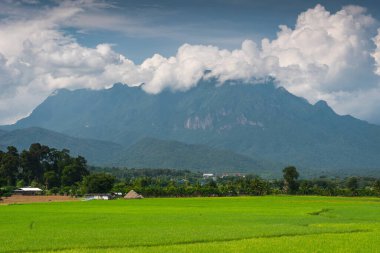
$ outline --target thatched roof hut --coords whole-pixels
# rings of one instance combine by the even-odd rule
[[[130,190],[124,197],[124,199],[141,199],[144,197],[133,190]]]

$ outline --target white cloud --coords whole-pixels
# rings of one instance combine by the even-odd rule
[[[378,29],[378,31],[377,36],[373,38],[373,42],[375,43],[376,48],[374,52],[372,53],[372,57],[373,57],[376,63],[375,73],[380,76],[380,29]]]
[[[312,102],[324,98],[340,113],[348,113],[367,119],[373,119],[380,108],[379,97],[373,94],[380,94],[379,78],[374,75],[373,59],[376,63],[376,73],[380,75],[380,34],[372,40],[375,21],[362,7],[348,6],[333,15],[319,5],[300,14],[294,29],[282,25],[275,40],[264,39],[259,45],[249,39],[243,42],[241,48],[231,51],[212,46],[183,44],[178,50],[175,56],[167,58],[157,54],[138,65],[125,57],[115,52],[110,44],[100,44],[93,48],[82,46],[71,36],[61,31],[61,27],[76,20],[90,8],[94,8],[94,1],[69,1],[43,12],[38,12],[28,18],[6,19],[0,22],[0,123],[9,123],[27,114],[51,92],[59,88],[89,88],[98,89],[106,87],[116,82],[123,82],[132,85],[144,82],[145,91],[156,94],[165,89],[184,91],[194,87],[208,69],[206,78],[215,77],[222,83],[227,80],[239,79],[246,81],[266,78],[268,75],[276,77],[279,83],[294,93],[307,98]],[[373,53],[374,43],[377,47]]]

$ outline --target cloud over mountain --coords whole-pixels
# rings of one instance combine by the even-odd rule
[[[312,102],[322,99],[326,100],[340,113],[351,114],[369,120],[380,122],[379,108],[380,78],[374,74],[380,75],[380,34],[376,35],[377,21],[369,15],[364,8],[357,6],[348,6],[335,13],[330,13],[323,6],[318,5],[300,14],[294,27],[281,26],[276,38],[272,40],[264,38],[260,43],[249,40],[242,41],[241,49],[227,50],[209,45],[182,45],[175,56],[167,57],[157,54],[139,64],[116,52],[110,44],[105,43],[92,47],[86,47],[64,30],[72,20],[94,9],[108,8],[107,4],[91,1],[65,1],[54,7],[47,7],[42,11],[35,11],[26,15],[15,12],[0,21],[0,119],[0,123],[11,122],[27,114],[51,92],[60,88],[86,88],[99,89],[117,82],[122,82],[134,85],[145,83],[144,90],[150,93],[158,93],[165,89],[184,91],[194,87],[201,78],[216,78],[222,83],[227,80],[250,80],[261,79],[271,76],[275,77],[279,84],[296,94],[305,97]]]
[[[376,50],[372,53],[372,57],[373,57],[376,63],[376,66],[375,73],[380,76],[380,27],[377,32],[378,32],[376,37],[373,38],[373,40],[376,46]]]

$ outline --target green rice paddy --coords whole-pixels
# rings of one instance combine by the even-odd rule
[[[261,197],[206,198],[179,198],[75,202],[53,203],[42,203],[0,206],[0,252],[179,252],[356,252],[380,252],[380,199],[376,198],[303,197],[299,196],[267,196]]]

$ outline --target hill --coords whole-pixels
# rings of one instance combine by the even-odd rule
[[[29,148],[30,144],[37,142],[52,147],[59,149],[69,149],[73,155],[81,155],[85,157],[90,165],[105,166],[110,166],[142,168],[162,168],[185,169],[205,171],[220,171],[243,172],[249,171],[255,173],[269,175],[274,171],[275,165],[254,160],[254,159],[225,150],[220,150],[201,145],[191,145],[182,143],[175,141],[165,141],[149,138],[144,138],[131,146],[126,148],[121,145],[110,142],[91,139],[76,138],[52,131],[35,127],[4,132],[0,137],[0,150],[5,150],[7,146],[14,146],[21,150]],[[264,172],[265,165],[268,171]]]
[[[32,143],[39,143],[58,149],[69,149],[72,155],[83,155],[91,164],[106,164],[114,153],[122,149],[121,145],[109,142],[79,138],[75,138],[59,133],[36,127],[28,128],[10,131],[0,136],[0,146],[3,149],[8,146],[15,146],[19,150],[28,149]]]
[[[0,136],[1,136],[7,133],[8,132],[0,129]]]
[[[269,172],[272,172],[275,166],[266,162],[255,160],[249,157],[237,154],[227,150],[220,150],[208,147],[204,145],[187,144],[176,141],[166,141],[150,138],[144,138],[126,149],[122,152],[118,153],[114,160],[116,166],[125,165],[136,168],[167,168],[186,169],[210,172],[249,172],[263,175]],[[280,170],[281,166],[276,169]],[[268,171],[264,172],[266,168]]]
[[[342,169],[346,171],[371,170],[380,168],[380,127],[351,117],[337,115],[323,100],[313,105],[304,99],[293,95],[281,87],[277,88],[273,83],[259,84],[228,83],[220,85],[211,80],[201,82],[197,87],[185,92],[174,92],[167,90],[157,95],[146,94],[140,87],[129,87],[120,83],[107,90],[60,90],[51,95],[26,118],[7,128],[13,129],[38,126],[82,138],[94,138],[118,143],[127,147],[146,137],[150,137],[165,140],[174,140],[190,144],[200,144],[219,149],[228,150],[256,159],[271,161],[275,163],[292,164],[313,170],[331,170]]]

